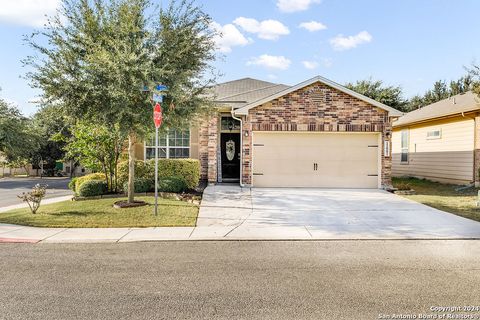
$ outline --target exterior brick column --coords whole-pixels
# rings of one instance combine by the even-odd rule
[[[391,176],[392,166],[392,141],[391,143],[392,135],[392,123],[390,118],[389,120],[385,121],[384,128],[382,135],[382,144],[378,147],[381,148],[381,160],[382,164],[381,169],[381,186],[383,189],[388,188],[392,186]],[[385,155],[385,143],[389,143],[389,155]]]
[[[208,182],[214,185],[217,181],[217,158],[218,136],[218,116],[215,115],[210,118],[208,122],[208,141],[207,145],[208,155]]]
[[[250,121],[249,116],[243,118],[243,126],[241,134],[242,134],[242,176],[241,178],[243,183],[247,186],[252,185],[252,126]]]

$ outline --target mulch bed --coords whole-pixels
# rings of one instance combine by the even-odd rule
[[[118,201],[114,203],[113,207],[118,209],[125,208],[137,207],[144,206],[148,205],[148,203],[144,201],[134,201],[133,203],[129,203],[125,200],[121,200],[123,201]]]

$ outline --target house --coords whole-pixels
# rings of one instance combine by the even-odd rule
[[[462,94],[456,95],[413,111],[406,114],[393,123],[392,149],[393,153],[392,176],[412,176],[445,183],[462,184],[479,183],[478,171],[480,167],[480,106],[478,97],[472,91]]]
[[[215,115],[203,120],[196,126],[184,131],[172,131],[160,140],[159,156],[173,158],[190,157],[200,159],[202,177],[210,183],[231,182],[257,187],[314,187],[349,188],[382,188],[390,185],[391,161],[390,148],[391,126],[392,120],[401,115],[399,111],[350,90],[325,78],[318,76],[293,86],[288,86],[247,78],[220,84],[213,88],[216,99],[217,109]],[[141,159],[153,158],[154,152],[153,144],[148,142],[137,147],[137,156]]]

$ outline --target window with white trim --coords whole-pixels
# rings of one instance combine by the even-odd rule
[[[408,133],[408,129],[405,129],[401,131],[401,162],[406,163],[408,163],[408,158],[409,154],[408,153],[409,140]]]
[[[428,131],[427,134],[427,139],[440,139],[441,137],[441,130],[439,129],[435,129],[437,130]]]
[[[159,143],[158,154],[159,158],[189,158],[190,154],[190,135],[189,130],[170,130],[165,134],[159,136]],[[155,155],[155,135],[146,141],[145,146],[145,160],[154,159]]]

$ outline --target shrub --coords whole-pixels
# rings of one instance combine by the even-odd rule
[[[172,176],[168,177],[163,177],[159,179],[158,186],[158,190],[162,192],[168,192],[179,193],[186,190],[188,188],[187,187],[184,180],[180,177],[176,176]]]
[[[77,190],[78,190],[78,192],[79,196],[84,197],[98,196],[106,193],[107,189],[107,185],[105,181],[99,180],[89,180],[84,182],[83,182]]]
[[[102,173],[93,173],[80,177],[78,177],[75,182],[75,191],[78,192],[79,192],[80,187],[83,183],[87,181],[96,180],[105,181],[105,175]]]
[[[137,193],[141,193],[148,192],[154,190],[154,181],[149,179],[143,178],[136,178],[134,182],[134,192]],[[123,185],[123,190],[127,190],[128,185],[128,181],[125,181]]]
[[[74,192],[75,192],[75,188],[76,180],[78,179],[77,177],[73,177],[69,183],[68,184],[68,188]]]
[[[198,184],[200,177],[200,164],[198,160],[194,159],[159,159],[159,168],[158,175],[160,180],[165,178],[174,176],[183,180],[185,185],[185,189],[194,189]],[[135,177],[140,178],[147,179],[154,182],[154,160],[150,160],[145,162],[140,160],[135,162]],[[118,171],[118,184],[123,187],[128,180],[128,161],[124,161],[119,164]]]
[[[37,184],[32,188],[32,191],[27,193],[23,192],[22,194],[17,197],[23,200],[23,201],[27,203],[32,213],[32,214],[36,214],[37,211],[40,206],[41,202],[44,197],[46,193],[47,185],[43,185]]]
[[[153,182],[154,176],[154,168],[149,166],[143,161],[137,160],[135,163],[135,179],[151,179]],[[128,181],[128,159],[127,161],[123,161],[119,163],[117,170],[117,182],[119,186],[124,187],[124,191],[126,191],[125,187]]]

